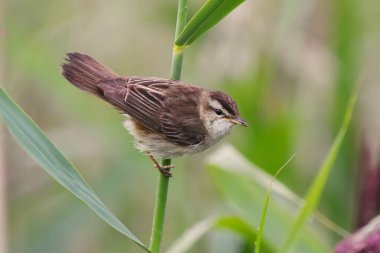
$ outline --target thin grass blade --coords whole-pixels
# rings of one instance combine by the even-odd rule
[[[249,245],[252,245],[252,250],[255,245],[255,242],[259,236],[258,231],[254,228],[246,221],[236,216],[227,216],[225,217],[221,217],[218,221],[217,225],[215,226],[218,228],[224,228],[233,231],[243,237]],[[274,246],[270,244],[263,234],[262,236],[261,234],[260,242],[262,246],[262,252],[268,253],[272,253],[276,252]]]
[[[186,46],[191,44],[197,39],[204,33],[214,26],[220,21],[227,15],[240,5],[245,0],[208,0],[205,4],[191,19],[186,25],[176,40],[175,43],[176,46]]]
[[[0,87],[0,115],[3,121],[8,128],[10,132],[16,140],[41,166],[45,171],[49,174],[59,183],[81,200],[88,206],[101,218],[118,231],[133,241],[146,251],[149,251],[140,240],[133,234],[126,227],[103,203],[97,196],[74,167],[62,154],[42,131],[22,109],[8,96],[4,90]]]
[[[224,144],[209,156],[207,170],[210,174],[210,178],[232,208],[232,210],[249,223],[256,231],[262,216],[262,211],[268,190],[268,186],[273,178],[260,168],[254,165],[235,149],[232,146]],[[278,251],[279,247],[279,242],[283,241],[288,231],[294,221],[294,213],[298,213],[299,205],[294,202],[294,198],[299,198],[282,184],[275,179],[272,186],[270,206],[267,211],[263,235],[268,244]],[[326,234],[333,233],[318,222],[309,224],[298,240],[295,249],[299,252],[312,252],[319,253],[330,252],[333,246],[330,242],[326,240]],[[264,247],[260,248],[264,253]]]
[[[350,124],[353,112],[354,106],[356,102],[357,96],[357,92],[355,92],[351,97],[344,116],[343,122],[331,148],[326,157],[320,168],[317,176],[311,185],[306,195],[304,205],[300,211],[297,217],[285,239],[281,247],[280,246],[281,252],[289,252],[298,235],[303,229],[307,220],[312,214],[315,210],[318,204],[323,190],[332,168],[337,156],[343,140]]]
[[[264,228],[265,221],[268,207],[269,203],[272,186],[274,181],[279,174],[285,167],[293,158],[295,155],[294,153],[285,163],[276,173],[273,177],[270,183],[268,191],[266,197],[262,214],[260,221],[260,225],[259,226],[257,235],[255,243],[255,249],[254,253],[259,253],[260,251],[262,240]]]

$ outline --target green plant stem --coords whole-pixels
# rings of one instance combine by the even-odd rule
[[[153,221],[150,248],[151,253],[159,253],[162,240],[165,213],[169,181],[169,177],[166,176],[161,173],[160,172],[160,176],[156,196],[156,200]],[[174,80],[179,80],[181,76],[182,65],[183,57],[183,47],[179,48],[175,46],[173,48],[173,52],[171,69],[171,73],[170,77]],[[174,42],[182,30],[186,23],[187,13],[187,4],[188,0],[179,0],[178,7],[176,27],[175,38]],[[171,165],[171,159],[165,159],[162,161],[162,165],[165,166]]]
[[[172,63],[171,70],[171,79],[176,80],[180,80],[181,72],[182,69],[183,53],[184,48],[182,47],[178,47],[174,46],[173,49]]]
[[[152,231],[151,238],[150,251],[153,253],[159,253],[161,244],[164,224],[164,220],[166,207],[168,187],[169,183],[169,177],[166,176],[160,173],[160,177],[156,194],[156,200],[154,214]],[[161,164],[170,164],[170,159],[165,159]]]

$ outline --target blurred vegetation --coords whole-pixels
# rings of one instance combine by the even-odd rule
[[[380,2],[366,0],[247,1],[186,51],[182,80],[208,88],[225,90],[237,101],[243,118],[251,124],[248,128],[236,128],[224,143],[230,142],[252,163],[272,174],[296,151],[298,155],[278,178],[298,195],[303,196],[328,150],[340,126],[353,87],[362,82],[356,114],[322,197],[319,210],[341,227],[351,231],[356,225],[358,186],[361,170],[358,166],[359,153],[364,142],[370,147],[371,159],[375,163],[380,150],[380,87],[379,82]],[[132,147],[132,139],[121,125],[122,117],[101,101],[79,91],[67,83],[60,74],[60,66],[66,52],[77,51],[92,55],[122,75],[169,76],[172,45],[177,1],[164,0],[147,2],[135,0],[36,1],[2,0],[0,23],[0,57],[3,64],[1,82],[22,108],[31,116],[81,172],[100,197],[137,236],[145,242],[149,240],[157,175],[149,160]],[[6,161],[7,203],[0,203],[8,212],[9,253],[134,252],[138,250],[134,244],[124,238],[89,211],[86,207],[50,178],[7,134],[3,145]],[[174,160],[176,166],[170,188],[163,248],[168,248],[187,228],[206,217],[222,214],[235,214],[258,224],[259,218],[252,216],[248,218],[246,205],[260,215],[262,207],[256,205],[253,198],[237,205],[233,204],[247,189],[264,198],[248,181],[240,185],[235,177],[213,169],[204,170],[205,160],[214,149],[206,153]],[[233,233],[223,230],[213,231],[202,238],[189,252],[244,252],[245,242]],[[340,237],[330,233],[324,238],[330,250]],[[203,4],[199,1],[190,1],[190,16]]]

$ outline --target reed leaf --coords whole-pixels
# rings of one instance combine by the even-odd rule
[[[81,200],[101,218],[115,229],[133,241],[143,249],[149,251],[144,245],[103,203],[85,181],[75,168],[64,156],[33,121],[7,94],[0,86],[0,115],[2,120],[8,128],[11,134],[24,150],[36,160],[45,171],[59,183]]]
[[[190,45],[204,33],[210,29],[241,4],[245,0],[208,0],[205,4],[191,19],[186,25],[175,41],[175,45],[182,47]]]

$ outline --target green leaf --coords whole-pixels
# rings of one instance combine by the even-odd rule
[[[200,221],[195,224],[189,228],[177,239],[173,243],[168,249],[165,253],[183,253],[187,251],[199,240],[208,232],[212,229],[213,229],[216,223],[217,219],[216,217],[212,217]]]
[[[186,25],[176,40],[175,45],[180,47],[189,45],[197,39],[204,33],[214,26],[233,10],[241,4],[245,0],[209,0],[191,19]]]
[[[255,243],[255,238],[257,242],[257,238],[260,236],[257,232],[256,229],[252,227],[249,223],[244,220],[240,218],[235,216],[229,216],[231,217],[226,216],[228,217],[221,217],[218,221],[216,227],[221,228],[225,228],[235,232],[240,235],[246,240],[249,245],[252,245],[252,250]],[[266,238],[261,235],[260,242],[261,242],[263,247],[261,252],[271,253],[275,251],[271,244],[266,240]]]
[[[209,156],[209,163],[207,167],[211,177],[217,187],[236,213],[240,218],[248,221],[251,226],[257,228],[262,215],[262,211],[265,204],[267,191],[269,185],[273,177],[248,161],[235,149],[229,145],[222,145],[219,149]],[[292,192],[278,181],[274,180],[271,194],[271,208],[268,208],[265,223],[265,229],[263,232],[263,238],[266,238],[266,244],[274,249],[278,249],[278,244],[284,239],[289,228],[294,220],[294,215],[299,209],[299,205],[294,203],[294,197]],[[326,234],[332,233],[326,227],[322,226],[318,223],[312,223],[307,227],[297,243],[295,252],[313,252],[317,253],[330,252],[332,248],[331,242],[326,240]]]
[[[84,180],[74,167],[62,154],[40,129],[12,100],[0,86],[0,115],[2,119],[15,139],[41,166],[45,171],[51,175],[54,179],[71,192],[88,206],[101,218],[118,231],[132,240],[142,248],[147,251],[149,251],[138,238],[129,231],[121,222],[102,202]]]
[[[281,252],[289,252],[289,251],[296,240],[301,231],[303,231],[306,222],[315,209],[318,204],[323,190],[332,168],[337,156],[345,135],[350,124],[357,96],[355,91],[351,97],[344,116],[343,122],[331,148],[326,157],[319,170],[319,172],[315,179],[311,185],[307,193],[305,198],[305,202],[290,230],[281,247]]]
[[[249,244],[253,246],[256,235],[256,230],[247,222],[240,218],[236,216],[222,216],[218,217],[213,217],[202,220],[198,222],[186,230],[172,245],[165,253],[182,253],[186,252],[200,240],[207,233],[214,229],[227,229],[232,231],[236,233],[242,237]],[[267,244],[265,240],[263,240],[263,246],[264,252],[274,252],[270,245]]]

